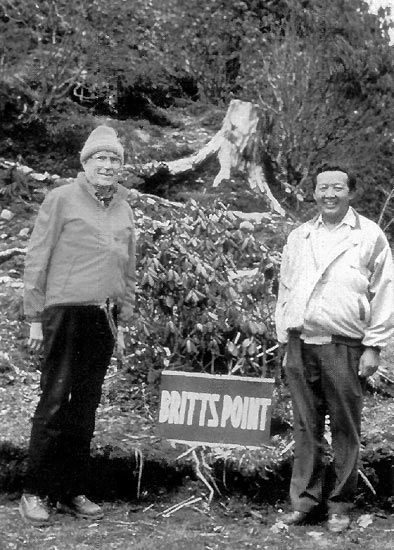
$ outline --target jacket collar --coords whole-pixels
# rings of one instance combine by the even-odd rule
[[[331,264],[333,262],[346,251],[360,243],[362,239],[361,227],[359,214],[353,209],[352,210],[349,214],[349,219],[347,224],[345,230],[340,240],[328,253],[322,265],[321,265],[317,274],[316,281],[317,282]],[[318,216],[309,222],[307,222],[305,230],[304,237],[306,240],[310,235],[311,233],[316,227]],[[312,244],[309,240],[309,247],[312,248]]]
[[[100,202],[95,195],[96,191],[92,185],[88,181],[84,172],[79,172],[75,181],[78,186],[86,192],[90,194],[97,202]],[[117,202],[122,199],[127,200],[129,194],[129,190],[122,185],[118,183],[116,192],[114,193],[113,202]]]
[[[356,213],[353,208],[349,207],[345,215],[341,221],[337,224],[336,228],[341,226],[343,225],[347,225],[353,228],[357,225]],[[323,220],[321,212],[316,218],[315,216],[315,227],[317,228],[322,225],[324,225],[324,221]]]
[[[352,229],[358,230],[361,228],[360,217],[358,213],[350,206],[344,218],[341,223],[348,225]],[[304,235],[303,233],[304,238],[308,238],[313,230],[317,228],[322,222],[321,214],[317,214],[316,216],[304,224]]]

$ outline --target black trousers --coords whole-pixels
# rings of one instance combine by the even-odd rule
[[[45,309],[43,317],[44,354],[42,365],[41,386],[42,393],[32,421],[32,428],[29,449],[29,463],[25,486],[25,491],[42,496],[49,496],[54,499],[63,499],[85,493],[88,479],[88,469],[90,457],[90,445],[95,426],[95,413],[100,401],[103,381],[110,361],[114,345],[114,339],[105,312],[97,306],[56,306]]]
[[[327,496],[327,505],[329,513],[343,513],[352,505],[357,485],[363,391],[358,372],[359,361],[363,350],[361,343],[335,343],[321,345],[305,344],[299,337],[290,335],[287,351],[288,355],[286,373],[292,397],[294,421],[294,435],[295,445],[293,469],[290,490],[292,505],[295,510],[310,512],[316,507],[322,504],[323,494],[324,466],[323,460],[325,415],[329,414],[334,460],[334,477],[332,487]]]

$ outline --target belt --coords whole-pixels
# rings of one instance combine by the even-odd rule
[[[324,337],[325,343],[343,344],[351,347],[355,347],[362,346],[362,339],[351,338],[346,336],[338,335],[328,335]],[[293,329],[289,329],[289,335],[297,338],[301,338],[301,331]],[[324,345],[322,344],[316,344],[319,345]]]

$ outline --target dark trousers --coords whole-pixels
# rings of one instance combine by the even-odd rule
[[[325,415],[329,414],[334,458],[334,477],[327,503],[329,513],[340,513],[348,509],[352,502],[357,487],[362,401],[362,387],[358,374],[359,361],[363,350],[361,344],[332,343],[321,345],[305,344],[298,336],[290,335],[287,351],[287,362],[286,373],[292,397],[294,421],[294,437],[295,441],[294,462],[290,490],[290,496],[294,510],[309,512],[322,503],[324,472],[323,460]]]
[[[29,451],[29,464],[25,487],[25,492],[61,499],[85,493],[90,455],[90,444],[94,431],[96,410],[100,401],[103,381],[113,351],[114,341],[105,312],[97,306],[58,306],[45,309],[43,317],[44,353],[42,366],[41,385],[42,393],[32,421],[32,427]]]

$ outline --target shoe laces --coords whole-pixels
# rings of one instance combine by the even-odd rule
[[[35,506],[39,506],[46,507],[46,503],[44,499],[38,495],[29,494],[25,494],[24,497],[26,501],[30,501]]]
[[[87,495],[77,495],[73,500],[74,502],[78,502],[80,504],[90,503],[89,499],[85,496]]]

